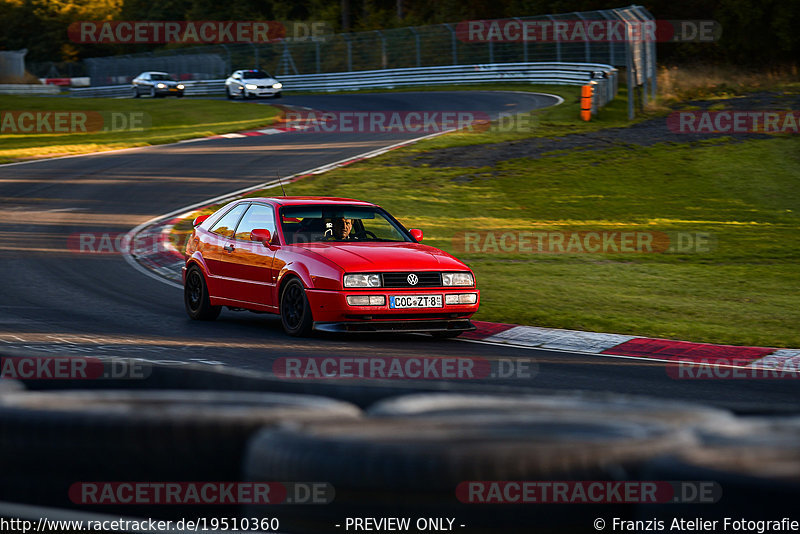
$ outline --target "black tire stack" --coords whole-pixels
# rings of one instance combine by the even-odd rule
[[[745,518],[749,520],[779,520],[794,513],[800,496],[800,417],[743,417],[732,421],[716,421],[697,430],[698,445],[677,454],[653,459],[645,467],[643,475],[654,479],[669,477],[676,480],[688,480],[715,481],[721,489],[721,497],[718,501],[683,505],[642,505],[637,514],[642,517],[658,517],[667,522],[678,513],[701,515],[705,519],[718,521],[721,529],[724,518]]]
[[[97,512],[169,517],[180,511],[164,506],[154,506],[137,510],[137,506],[85,506],[71,501],[69,491],[73,484],[81,482],[173,482],[206,481],[233,482],[241,480],[242,458],[249,438],[260,429],[289,421],[343,420],[360,418],[361,411],[354,405],[321,397],[264,393],[175,391],[67,391],[10,393],[0,396],[0,466],[4,479],[0,489],[0,500],[93,510]],[[237,514],[238,507],[229,509],[219,506],[212,509],[215,514]]]
[[[357,423],[312,423],[265,429],[253,438],[245,460],[246,479],[326,480],[336,488],[336,503],[319,509],[286,506],[277,513],[293,521],[287,523],[292,532],[335,532],[348,516],[456,517],[466,527],[457,529],[466,532],[528,532],[533,524],[538,532],[586,532],[600,511],[617,517],[634,518],[636,504],[491,504],[471,502],[462,495],[467,481],[616,481],[639,480],[644,466],[653,459],[697,446],[692,429],[713,421],[734,419],[726,411],[689,404],[626,396],[573,393],[548,395],[480,395],[434,394],[411,395],[382,401],[368,409],[369,418]],[[257,508],[250,508],[248,515],[260,513]]]
[[[16,381],[0,381],[0,500],[142,517],[278,517],[283,532],[342,532],[347,517],[453,518],[460,532],[591,532],[597,517],[631,520],[703,516],[711,519],[746,514],[751,518],[773,519],[791,513],[800,493],[800,417],[740,417],[722,409],[664,399],[574,391],[491,394],[468,392],[402,394],[403,387],[384,389],[357,384],[297,383],[243,373],[226,373],[189,367],[155,368],[145,380],[105,382],[120,387],[158,388],[134,390],[24,391]],[[84,506],[69,500],[69,489],[74,483],[104,481],[197,481],[312,482],[332,484],[336,498],[331,504],[288,504],[244,507]],[[464,489],[469,481],[712,481],[722,490],[713,503],[511,504],[471,502]],[[87,387],[87,381],[55,384],[52,380],[45,387]],[[329,398],[302,394],[313,391],[325,393]]]

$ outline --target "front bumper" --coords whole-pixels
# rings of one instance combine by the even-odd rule
[[[329,332],[368,333],[393,333],[426,332],[472,331],[477,328],[468,319],[434,319],[430,320],[412,320],[404,321],[400,320],[362,321],[322,322],[314,323],[313,329],[318,331]]]
[[[307,295],[317,329],[329,331],[353,331],[376,332],[469,330],[474,329],[468,319],[478,310],[480,303],[480,292],[475,288],[429,288],[410,291],[401,289],[385,289],[364,291],[358,290],[330,291],[307,289]],[[434,308],[389,308],[390,295],[442,295],[443,306]],[[347,303],[347,295],[385,295],[386,303],[382,306],[352,306]],[[444,304],[446,294],[474,293],[477,297],[476,304]]]
[[[158,95],[169,96],[171,95],[176,96],[182,96],[184,91],[184,90],[175,89],[171,88],[166,88],[162,89],[156,88],[154,92]]]
[[[246,91],[248,95],[256,97],[270,97],[282,92],[281,89],[274,89],[270,88],[268,89],[257,89],[253,90],[247,89]]]

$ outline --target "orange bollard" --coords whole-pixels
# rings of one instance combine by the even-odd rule
[[[581,92],[581,110],[580,115],[582,120],[587,121],[591,121],[592,99],[593,92],[593,88],[592,84],[582,85]]]

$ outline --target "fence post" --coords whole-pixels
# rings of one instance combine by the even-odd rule
[[[231,73],[231,56],[230,51],[226,45],[225,44],[221,44],[222,47],[225,51],[227,56],[226,63],[226,69],[227,73],[228,77]]]
[[[451,33],[452,53],[452,57],[453,65],[457,65],[458,63],[457,46],[456,31],[452,28],[450,24],[445,23],[444,25]]]
[[[635,117],[634,106],[634,101],[636,85],[635,78],[633,74],[634,67],[633,64],[633,52],[631,46],[631,34],[629,25],[627,20],[625,21],[626,43],[626,64],[627,76],[628,117],[630,121]]]
[[[343,34],[343,38],[346,40],[347,46],[347,62],[348,72],[353,72],[352,63],[352,45],[350,37],[350,34]]]
[[[561,47],[560,36],[556,33],[555,29],[556,19],[551,15],[547,15],[548,19],[550,19],[553,24],[553,33],[556,38],[556,62],[562,62],[561,55]]]
[[[379,37],[381,41],[381,59],[382,69],[386,69],[387,67],[386,40],[383,34],[380,30],[375,30]]]
[[[523,23],[520,18],[516,17],[512,20],[516,20],[520,25],[520,30],[522,35],[523,47],[523,62],[528,62],[528,46],[527,39],[525,35],[525,32],[523,28]]]
[[[415,39],[416,57],[416,65],[418,68],[421,67],[421,55],[420,40],[418,32],[415,27],[410,27],[410,29],[414,35]]]
[[[650,53],[652,74],[651,81],[651,97],[654,103],[657,97],[657,78],[656,49],[656,39],[649,40],[648,46]],[[643,18],[648,21],[649,24],[655,24],[655,20],[652,14],[647,9],[642,6],[638,6],[637,9]],[[654,34],[656,28],[653,26]]]
[[[585,48],[585,60],[587,63],[591,63],[591,54],[590,43],[588,37],[584,40]],[[583,23],[585,20],[581,13],[577,12],[572,13],[577,16]],[[589,28],[585,25],[584,30],[586,30]]]
[[[253,42],[249,42],[250,46],[253,48],[254,60],[254,64],[253,68],[258,70],[258,54],[257,49],[254,43]]]
[[[639,38],[637,45],[640,50],[640,55],[642,59],[643,74],[642,79],[643,84],[642,99],[643,106],[648,105],[648,99],[650,68],[650,60],[649,47],[646,35],[647,21],[646,17],[641,14],[635,6],[631,11],[636,19],[636,22],[639,27]]]
[[[610,40],[609,39],[608,48],[609,52],[607,60],[607,63],[611,65],[615,65],[615,47],[616,43]],[[610,17],[607,10],[601,10],[600,12],[606,20],[614,21],[618,19]]]

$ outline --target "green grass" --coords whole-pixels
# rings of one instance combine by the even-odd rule
[[[505,162],[492,169],[439,169],[387,166],[378,159],[333,171],[287,186],[289,195],[330,194],[369,200],[386,207],[407,226],[423,228],[426,243],[456,254],[476,271],[482,293],[482,305],[476,319],[554,327],[634,334],[723,343],[800,347],[800,262],[797,251],[800,246],[800,142],[787,138],[718,146],[659,146],[637,149],[616,149],[533,160],[524,159]],[[454,239],[460,232],[505,231],[605,231],[620,231],[709,233],[714,246],[707,252],[631,254],[508,254],[486,246],[486,252],[466,252]],[[456,181],[469,174],[470,182]]]
[[[144,127],[139,131],[120,131],[76,133],[42,133],[14,134],[5,129],[0,134],[0,164],[27,159],[77,154],[159,144],[265,126],[275,121],[279,112],[277,108],[265,105],[241,105],[231,102],[184,98],[180,99],[110,99],[90,98],[0,96],[0,109],[4,113],[8,112],[33,111],[52,112],[63,111],[97,112],[108,118],[114,113],[123,114],[128,118],[130,113],[143,113]]]

